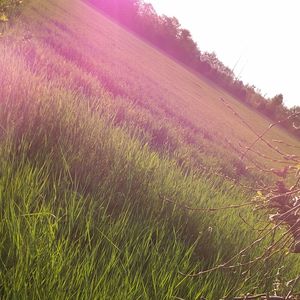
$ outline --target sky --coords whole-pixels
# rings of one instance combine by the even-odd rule
[[[300,106],[300,15],[300,0],[294,0],[183,0],[145,0],[152,4],[158,13],[176,17],[180,22],[183,28],[189,29],[200,50],[204,51],[215,52],[220,60],[227,66],[234,70],[235,74],[246,83],[252,84],[261,90],[262,95],[270,98],[281,92],[284,97],[284,104],[289,107],[296,105]]]

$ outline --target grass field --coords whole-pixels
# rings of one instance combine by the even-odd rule
[[[80,0],[32,0],[24,3],[21,15],[0,26],[0,235],[0,294],[2,299],[177,299],[218,299],[222,297],[251,292],[273,291],[275,281],[284,282],[300,273],[299,258],[284,249],[266,261],[260,261],[249,268],[241,267],[233,270],[221,270],[193,278],[179,274],[194,272],[218,265],[228,259],[255,240],[259,234],[239,217],[239,213],[251,224],[265,226],[267,218],[247,207],[241,209],[212,212],[188,212],[162,200],[166,197],[174,201],[197,207],[221,207],[229,205],[247,203],[251,197],[250,193],[215,173],[223,174],[244,183],[252,184],[261,179],[267,180],[264,175],[247,167],[251,163],[239,161],[238,143],[250,144],[256,138],[220,101],[221,96],[260,134],[270,123],[209,82],[179,65],[100,14]],[[280,129],[274,128],[265,137],[300,146],[300,142]],[[257,245],[256,249],[239,257],[240,264],[253,259],[262,253],[271,241],[267,239]],[[261,166],[274,164],[252,154],[252,158]],[[273,158],[278,158],[264,146],[258,144],[257,149]],[[284,152],[292,152],[289,146],[280,146]]]

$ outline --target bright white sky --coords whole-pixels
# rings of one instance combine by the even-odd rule
[[[294,0],[166,0],[145,0],[152,3],[158,13],[177,17],[183,27],[190,30],[201,51],[214,51],[222,62],[230,68],[235,68],[234,72],[246,83],[253,84],[262,91],[262,94],[271,97],[279,93],[283,94],[285,104],[289,107],[300,104],[300,0]]]

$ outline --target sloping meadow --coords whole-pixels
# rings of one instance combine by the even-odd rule
[[[185,276],[223,263],[255,240],[259,233],[255,231],[240,218],[239,213],[251,224],[261,223],[262,228],[267,220],[246,208],[212,212],[196,212],[184,210],[166,200],[201,208],[221,207],[248,202],[250,195],[231,182],[204,170],[203,166],[213,167],[228,153],[228,161],[237,161],[228,152],[221,152],[209,132],[189,128],[196,133],[185,140],[188,125],[176,117],[161,106],[149,103],[135,93],[130,98],[130,86],[121,87],[124,83],[107,76],[105,72],[72,46],[68,39],[75,33],[65,25],[60,25],[50,18],[42,25],[38,12],[34,13],[36,24],[31,20],[27,11],[0,39],[0,233],[0,294],[2,298],[47,299],[169,299],[177,297],[188,299],[217,299],[225,295],[270,289],[275,281],[293,277],[299,270],[296,258],[281,252],[266,261],[260,261],[248,268],[242,267],[231,270],[220,270],[192,278]],[[241,263],[255,259],[264,251],[270,241],[265,240],[255,250],[240,257]],[[230,169],[231,162],[223,166]]]

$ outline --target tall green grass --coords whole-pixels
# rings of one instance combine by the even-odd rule
[[[192,278],[179,274],[194,272],[217,265],[236,254],[259,235],[243,222],[235,210],[210,213],[186,212],[160,198],[166,197],[192,206],[215,207],[246,202],[249,197],[242,189],[196,166],[200,161],[187,165],[179,160],[192,161],[198,142],[189,143],[183,140],[185,127],[178,126],[172,117],[167,126],[162,127],[160,108],[139,104],[131,99],[129,94],[114,94],[95,68],[94,73],[85,71],[73,60],[61,55],[47,37],[47,31],[41,26],[42,38],[32,37],[29,43],[25,37],[24,23],[30,26],[26,18],[8,30],[0,45],[0,149],[0,294],[2,299],[173,299],[177,297],[185,299],[216,299],[228,295],[271,290],[278,270],[283,266],[281,281],[294,276],[299,270],[299,259],[280,253],[268,262],[260,261],[245,273],[244,267],[229,271],[217,271],[200,277]],[[213,166],[220,162],[219,146],[202,140],[199,158],[204,165]],[[259,222],[264,226],[266,219],[244,208],[238,211],[252,224]],[[252,252],[240,257],[240,263],[252,259],[263,252],[270,241],[265,241]],[[58,45],[61,37],[58,33],[55,40]],[[228,154],[227,161],[235,158]],[[230,168],[230,162],[223,165]]]

